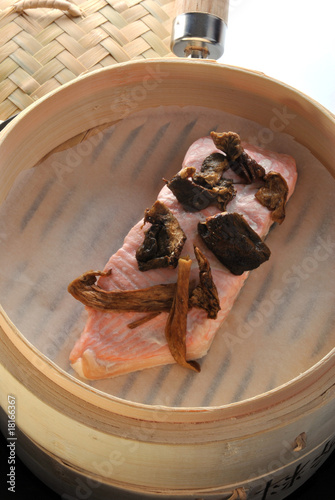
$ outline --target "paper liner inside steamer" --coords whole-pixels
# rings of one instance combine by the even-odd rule
[[[312,366],[334,347],[335,249],[335,213],[332,208],[335,182],[327,170],[305,149],[285,134],[277,134],[252,122],[223,113],[198,107],[164,107],[136,113],[69,149],[52,154],[37,166],[19,177],[0,211],[0,301],[6,312],[28,341],[65,371],[75,375],[69,364],[69,354],[85,323],[87,311],[67,293],[67,284],[88,269],[103,269],[110,256],[120,247],[127,232],[143,215],[144,209],[152,204],[163,184],[162,177],[170,178],[180,169],[185,153],[193,141],[213,130],[238,132],[245,141],[294,156],[297,162],[299,176],[296,190],[289,203],[285,222],[270,232],[266,241],[272,252],[270,260],[252,273],[227,319],[218,332],[207,356],[201,360],[202,371],[199,375],[172,364],[110,379],[86,383],[110,394],[136,402],[172,406],[202,406],[221,405],[245,399],[265,392],[287,382]]]

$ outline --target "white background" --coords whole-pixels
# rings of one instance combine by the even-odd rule
[[[271,77],[275,78],[292,86],[311,97],[335,114],[335,0],[230,0],[228,28],[225,46],[225,52],[220,62],[245,68],[260,71]]]

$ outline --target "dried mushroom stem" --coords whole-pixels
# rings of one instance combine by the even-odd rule
[[[162,312],[169,312],[165,328],[165,334],[169,349],[173,357],[178,364],[198,372],[200,371],[200,365],[195,361],[186,361],[186,354],[187,315],[190,308],[195,307],[204,309],[209,317],[215,319],[220,308],[218,294],[212,276],[209,262],[202,252],[194,245],[194,250],[199,268],[199,275],[200,283],[195,287],[194,281],[190,282],[190,274],[192,261],[189,257],[179,258],[177,283],[156,285],[143,289],[106,291],[96,284],[97,276],[111,276],[111,270],[105,271],[88,271],[70,283],[68,290],[70,294],[85,305],[101,311],[122,311],[145,312],[146,315],[128,324],[129,328],[133,329],[149,321]]]
[[[159,312],[153,312],[147,314],[141,318],[138,319],[131,322],[127,325],[129,329],[134,329],[148,322],[156,317],[160,314],[162,314]]]
[[[145,312],[166,312],[170,310],[173,300],[176,287],[175,283],[155,285],[147,288],[131,290],[117,290],[107,291],[96,285],[96,276],[110,276],[111,270],[106,272],[98,271],[88,271],[70,283],[68,290],[70,294],[85,305],[101,311],[109,311],[113,310],[122,311]]]
[[[173,301],[177,283],[171,283],[155,285],[143,289],[125,290],[105,290],[96,284],[98,276],[106,277],[111,275],[111,269],[105,272],[101,271],[88,271],[71,282],[68,287],[69,293],[76,299],[85,305],[94,309],[104,311],[127,311],[149,313],[138,319],[128,324],[129,328],[135,328],[149,321],[162,312],[169,312],[171,308]],[[196,286],[195,281],[188,281],[188,308],[196,307],[206,310],[209,318],[215,318],[220,307],[216,288],[212,278],[209,262],[196,246],[195,253],[199,267],[199,277],[200,283]],[[185,260],[179,259],[179,264]]]
[[[216,319],[218,311],[221,309],[217,289],[212,276],[210,265],[208,260],[198,247],[194,246],[194,250],[199,268],[199,275],[200,283],[194,290],[190,298],[190,307],[194,307],[201,308],[207,311],[207,318]]]
[[[186,361],[186,343],[187,317],[189,306],[188,302],[189,292],[189,285],[190,273],[192,262],[190,258],[179,258],[177,285],[171,309],[166,323],[165,332],[166,339],[171,353],[175,361],[180,365],[198,372],[200,371],[200,365],[195,361]]]

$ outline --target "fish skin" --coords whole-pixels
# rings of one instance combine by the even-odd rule
[[[86,306],[88,317],[84,330],[70,353],[70,361],[73,368],[81,377],[92,380],[112,377],[161,365],[175,363],[167,344],[164,331],[168,313],[162,313],[149,321],[134,329],[129,329],[127,325],[133,321],[143,316],[143,313],[100,312]],[[186,346],[188,360],[198,359],[206,355],[218,329],[229,313],[250,272],[235,276],[222,265],[205,245],[197,231],[198,223],[221,211],[216,206],[210,206],[198,212],[186,212],[169,189],[164,185],[157,198],[167,206],[177,218],[187,237],[182,256],[188,255],[192,260],[191,279],[198,279],[198,267],[194,252],[194,244],[198,247],[210,261],[213,278],[219,293],[221,309],[215,319],[208,319],[206,311],[193,308],[188,312]],[[130,231],[126,237],[123,245],[109,260],[104,270],[112,269],[111,275],[99,278],[98,283],[104,290],[141,288],[157,284],[176,282],[177,273],[176,269],[154,269],[143,272],[139,271],[135,255],[137,247],[143,242],[144,232],[147,228],[142,219]],[[253,185],[236,184],[237,195],[227,206],[227,212],[237,212],[243,215],[252,228],[264,239],[272,224],[271,213],[257,201],[254,195],[258,188]],[[288,198],[292,195],[297,179],[297,171],[294,159],[288,155],[265,150],[243,143],[244,150],[265,168],[266,172],[275,171],[281,174],[285,179],[289,188]],[[205,157],[217,151],[210,137],[204,137],[192,144],[185,156],[182,167],[193,166],[199,171]],[[228,170],[225,176],[232,177]]]

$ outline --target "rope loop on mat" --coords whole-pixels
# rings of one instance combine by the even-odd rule
[[[76,5],[72,3],[67,0],[20,0],[12,6],[4,10],[0,15],[0,20],[12,13],[16,13],[20,14],[29,9],[44,8],[56,9],[60,10],[69,15],[73,17],[80,17],[84,15],[83,10]]]
[[[232,496],[227,500],[247,500],[247,492],[243,487],[241,488],[237,488],[234,490]]]

